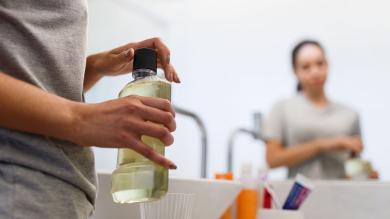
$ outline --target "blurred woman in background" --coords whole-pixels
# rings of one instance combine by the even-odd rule
[[[283,166],[288,166],[288,178],[295,177],[296,174],[300,173],[312,178],[319,179],[330,179],[345,178],[344,163],[353,154],[357,155],[361,153],[363,149],[358,113],[354,110],[342,104],[337,103],[329,99],[325,91],[325,86],[328,74],[328,63],[324,49],[318,42],[307,40],[299,43],[295,46],[292,52],[292,64],[295,75],[298,81],[298,93],[292,97],[279,102],[274,106],[265,122],[264,136],[266,140],[267,146],[266,159],[271,168]]]

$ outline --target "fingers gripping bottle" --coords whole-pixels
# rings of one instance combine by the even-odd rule
[[[168,187],[168,170],[161,166],[154,163],[131,149],[122,149],[118,150],[117,166],[112,175],[112,186],[111,191],[114,202],[119,203],[131,203],[151,201],[159,199],[166,194]],[[155,97],[171,100],[171,84],[167,81],[157,76],[157,54],[155,50],[146,48],[142,48],[135,51],[132,73],[134,80],[126,85],[119,94],[119,98],[131,95]],[[152,148],[160,154],[164,155],[165,149],[165,145],[158,139],[147,136],[140,137],[144,143]]]

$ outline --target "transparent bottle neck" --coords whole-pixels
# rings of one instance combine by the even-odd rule
[[[141,79],[146,77],[151,76],[157,75],[157,72],[150,69],[138,69],[134,71],[133,71],[132,75],[135,80]]]

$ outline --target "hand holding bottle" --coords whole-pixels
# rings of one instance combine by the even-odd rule
[[[141,135],[148,135],[159,139],[166,145],[171,145],[173,142],[173,137],[171,133],[176,129],[175,116],[174,110],[168,100],[158,98],[135,96],[130,96],[97,104],[78,104],[74,107],[76,116],[76,124],[72,127],[76,127],[70,138],[70,140],[78,144],[86,146],[111,147],[114,148],[130,148],[166,168],[175,169],[176,165],[161,155],[156,152],[150,147],[141,141]]]

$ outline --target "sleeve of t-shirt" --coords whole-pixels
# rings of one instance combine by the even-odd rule
[[[267,117],[266,115],[265,121],[263,125],[263,137],[266,141],[269,140],[275,140],[282,141],[283,135],[283,107],[282,103],[277,103],[271,110]]]

